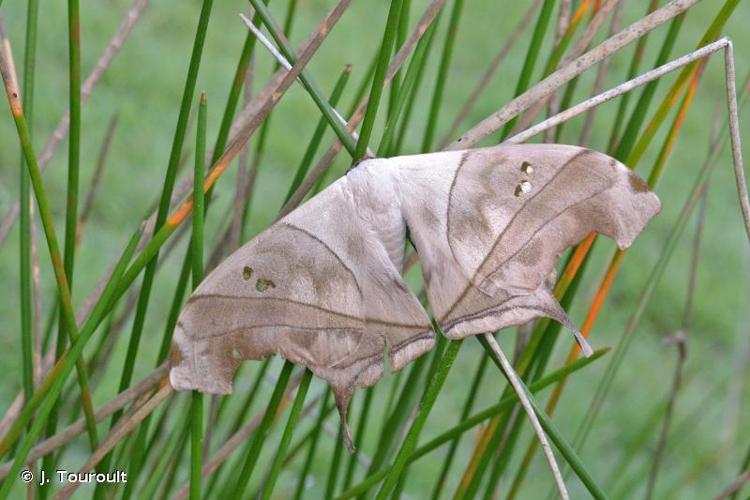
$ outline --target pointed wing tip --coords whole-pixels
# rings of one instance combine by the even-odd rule
[[[579,346],[584,356],[588,358],[592,356],[594,351],[591,346],[581,332],[576,329],[573,331],[575,339]]]

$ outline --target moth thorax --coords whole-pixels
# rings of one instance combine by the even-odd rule
[[[402,267],[404,255],[406,225],[402,214],[398,189],[392,170],[386,165],[380,165],[377,159],[364,162],[346,176],[361,220],[383,246],[393,264],[400,270]]]

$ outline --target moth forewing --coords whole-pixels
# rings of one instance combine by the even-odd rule
[[[307,367],[331,384],[343,420],[355,386],[370,387],[382,377],[384,351],[395,371],[432,348],[435,340],[428,315],[401,276],[407,230],[421,260],[427,295],[437,322],[449,338],[461,338],[523,323],[538,317],[549,317],[578,332],[549,289],[548,279],[561,252],[596,230],[626,247],[659,210],[659,200],[632,171],[606,155],[576,146],[540,144],[504,146],[363,161],[346,175],[233,253],[208,276],[188,301],[175,330],[170,378],[175,388],[230,393],[233,374],[242,360],[257,360],[274,354]]]

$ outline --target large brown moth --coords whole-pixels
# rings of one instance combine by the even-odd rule
[[[442,332],[452,340],[493,331],[546,316],[577,332],[551,291],[548,280],[561,253],[594,230],[615,240],[620,248],[628,247],[646,224],[661,209],[658,198],[634,172],[605,154],[576,146],[548,144],[522,144],[362,161],[336,182],[237,250],[207,276],[189,299],[178,320],[172,343],[170,380],[174,388],[221,394],[231,393],[233,376],[241,360],[256,360],[275,354],[306,367],[331,384],[343,422],[355,386],[370,387],[383,376],[385,351],[396,371],[433,347],[435,338],[428,315],[402,277],[407,236],[420,257],[430,309]]]

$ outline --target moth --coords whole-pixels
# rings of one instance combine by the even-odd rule
[[[635,173],[608,155],[577,146],[549,144],[521,144],[361,161],[340,179],[237,250],[209,274],[190,297],[177,322],[172,341],[170,379],[172,387],[218,394],[232,393],[232,378],[242,360],[258,360],[275,354],[306,367],[331,385],[343,423],[355,387],[372,387],[383,375],[385,352],[393,369],[399,369],[434,347],[435,337],[429,315],[402,278],[407,238],[420,258],[429,307],[442,333],[452,340],[522,324],[540,316],[554,319],[577,334],[577,330],[551,292],[550,284],[559,254],[594,231],[614,239],[620,248],[627,248],[660,208],[660,200]]]

